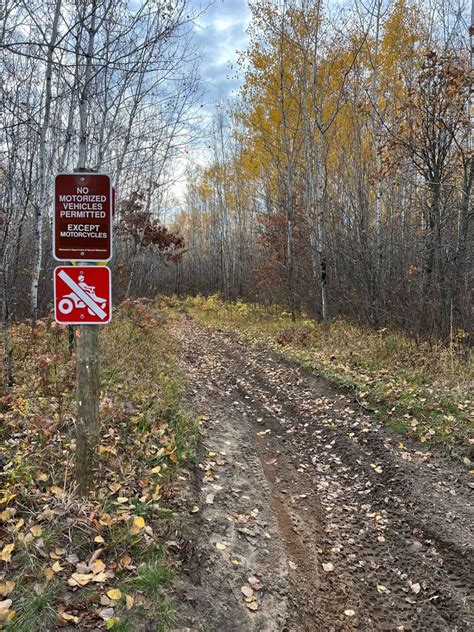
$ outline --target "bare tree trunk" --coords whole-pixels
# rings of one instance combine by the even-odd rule
[[[439,305],[438,326],[440,331],[443,336],[447,336],[448,332],[449,312],[449,299],[446,286],[445,271],[445,262],[443,232],[443,223],[441,197],[441,188],[440,183],[436,182],[433,186],[433,208],[435,227],[433,243],[434,249],[434,257],[436,269],[436,275],[438,287]]]
[[[52,90],[53,56],[58,35],[58,26],[62,0],[56,0],[55,9],[50,40],[48,44],[45,78],[45,89],[44,112],[43,120],[40,132],[39,147],[39,184],[40,190],[38,203],[36,209],[34,236],[35,258],[32,272],[31,295],[31,317],[33,326],[38,317],[38,288],[42,264],[43,246],[43,221],[47,208],[48,190],[46,160],[46,143],[47,135],[50,125],[51,112]]]
[[[323,322],[328,320],[327,266],[325,221],[324,148],[325,136],[331,126],[334,119],[325,126],[323,113],[320,83],[318,75],[320,67],[319,65],[320,27],[322,8],[322,0],[317,0],[315,4],[315,25],[311,40],[311,59],[305,60],[305,66],[302,70],[303,80],[303,115],[305,126],[306,169],[307,195],[307,216],[309,224],[309,233],[312,273],[315,295],[319,289],[320,309],[320,315]],[[306,77],[307,69],[307,61],[312,70],[312,83],[309,88]]]
[[[424,228],[425,236],[423,274],[424,278],[423,283],[423,293],[421,317],[421,326],[425,331],[432,330],[434,325],[432,313],[430,319],[430,307],[432,307],[433,298],[433,279],[434,275],[438,270],[438,223],[440,199],[440,184],[439,179],[429,183],[431,198],[427,205],[425,226]]]
[[[320,268],[318,256],[318,228],[317,215],[318,211],[316,199],[315,168],[315,150],[314,145],[317,126],[317,115],[318,71],[319,35],[321,4],[320,0],[318,0],[316,7],[317,13],[317,20],[312,43],[312,59],[305,59],[302,71],[303,83],[303,102],[302,106],[304,125],[306,170],[306,212],[309,229],[309,235],[312,277],[314,289],[314,298],[316,299],[317,292],[321,281]],[[311,88],[308,84],[306,65],[312,65],[312,83]],[[307,98],[311,94],[311,99]]]
[[[472,191],[474,179],[474,92],[471,90],[468,102],[468,111],[470,126],[467,133],[465,158],[463,166],[464,168],[462,192],[458,218],[458,238],[456,258],[457,262],[458,286],[459,301],[465,301],[470,305],[472,294],[472,285],[469,281],[469,275],[466,274],[466,269],[469,237],[472,233],[470,227],[474,218],[474,214],[472,208]],[[474,74],[474,0],[472,0],[471,7],[471,23],[469,31],[470,39],[470,69]]]
[[[2,338],[6,369],[7,384],[9,388],[13,386],[14,382],[13,371],[13,350],[10,343],[9,330],[10,315],[8,289],[6,258],[3,256],[0,262],[0,296],[2,327]]]
[[[95,456],[95,451],[100,439],[99,396],[100,392],[99,349],[99,325],[80,325],[78,329],[77,351],[76,388],[77,417],[76,422],[76,478],[78,486],[78,493],[83,496],[87,495],[93,483],[93,472]],[[88,29],[88,42],[86,66],[84,76],[84,84],[80,99],[79,109],[80,123],[80,133],[77,171],[86,171],[87,143],[87,125],[90,84],[92,73],[92,60],[96,30],[96,16],[97,2],[94,0],[91,15],[91,23]]]
[[[324,138],[322,133],[319,133],[317,141],[316,152],[316,208],[317,230],[317,242],[316,246],[318,257],[320,272],[321,311],[322,322],[328,321],[327,273],[326,245],[325,224],[324,191],[323,162],[324,157],[323,152],[323,142]]]
[[[296,321],[294,289],[294,271],[293,248],[293,231],[294,211],[293,206],[294,202],[293,197],[293,168],[290,144],[288,133],[288,128],[285,95],[284,54],[284,44],[286,1],[283,2],[280,42],[280,99],[285,163],[284,170],[285,175],[283,187],[284,189],[282,198],[284,202],[287,221],[286,242],[286,261],[287,283],[287,296],[288,308],[291,314],[292,320]]]
[[[380,41],[380,27],[382,0],[375,0],[376,12],[375,39],[375,47],[372,65],[371,98],[372,103],[371,116],[375,150],[375,194],[374,209],[375,223],[374,256],[371,293],[371,312],[370,317],[373,324],[378,324],[379,320],[381,293],[381,279],[383,252],[381,235],[382,189],[381,164],[380,130],[379,119],[377,110],[378,106],[377,91],[379,47]]]

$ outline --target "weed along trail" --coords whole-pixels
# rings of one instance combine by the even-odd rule
[[[181,318],[173,328],[183,347],[183,369],[187,376],[189,402],[201,419],[201,448],[193,511],[197,564],[189,563],[181,597],[186,630],[319,632],[362,631],[460,632],[473,629],[472,605],[473,527],[472,488],[466,469],[382,426],[347,395],[273,352],[241,343],[233,334],[199,325],[192,318]]]

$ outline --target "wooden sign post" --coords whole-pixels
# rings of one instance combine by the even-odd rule
[[[111,313],[110,270],[95,268],[91,266],[57,268],[55,272],[55,313],[58,322],[85,323],[78,326],[76,332],[76,402],[77,406],[76,425],[76,451],[75,468],[79,494],[86,497],[92,485],[95,455],[100,439],[99,401],[100,397],[100,359],[99,328],[95,325],[109,322]],[[108,262],[112,256],[112,215],[113,207],[112,188],[109,176],[90,172],[86,169],[79,168],[73,173],[57,175],[55,182],[53,243],[53,255],[59,261]],[[108,278],[108,291],[104,281],[102,277]]]

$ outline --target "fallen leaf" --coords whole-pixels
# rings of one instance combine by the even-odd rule
[[[73,615],[66,612],[61,612],[60,615],[63,620],[68,621],[75,623],[79,623],[79,617]]]
[[[34,526],[30,528],[30,532],[31,532],[33,536],[38,538],[42,535],[43,531],[42,527],[39,525],[34,525]]]
[[[104,562],[100,559],[95,559],[91,566],[91,569],[94,574],[97,574],[102,572],[106,569]]]
[[[409,585],[412,591],[416,594],[420,593],[421,587],[419,583],[414,583]]]
[[[16,494],[9,494],[11,495],[6,495],[0,498],[0,505],[2,504],[6,504],[11,500],[16,497]]]
[[[73,587],[78,586],[85,586],[91,582],[94,576],[92,573],[87,574],[75,572],[71,576],[68,580],[67,584]]]
[[[56,561],[51,567],[54,573],[58,573],[64,569],[58,561]]]
[[[209,495],[208,493],[205,500],[206,504],[213,504],[214,502],[214,494],[210,493]]]
[[[15,586],[15,582],[10,580],[6,580],[4,583],[0,583],[0,595],[3,596],[8,596],[13,590]]]
[[[150,525],[146,525],[144,530],[146,534],[147,534],[151,537],[153,537],[154,533],[152,527]]]
[[[9,520],[15,515],[16,511],[14,508],[8,508],[0,512],[0,520],[4,522],[5,522]]]
[[[98,548],[100,549],[96,549],[91,556],[89,561],[89,565],[92,565],[94,561],[98,559],[102,553],[103,552],[103,548]]]
[[[377,591],[382,594],[390,594],[388,593],[392,592],[383,585],[377,585]]]
[[[63,495],[65,495],[65,491],[64,489],[57,486],[53,486],[49,488],[49,490],[52,494],[60,496]]]
[[[383,470],[381,466],[377,465],[371,464],[371,466],[374,470],[376,472],[380,474],[384,471]]]
[[[296,570],[297,566],[297,564],[292,561],[289,561],[288,564],[290,568],[290,569],[295,570]]]
[[[47,581],[50,581],[54,576],[54,572],[51,567],[47,567],[44,571],[44,575],[45,575]]]
[[[133,607],[134,603],[134,599],[132,596],[128,595],[127,594],[125,598],[126,600],[126,606],[127,610],[129,610]]]
[[[344,609],[344,614],[349,617],[353,617],[356,614],[354,610],[350,609],[346,609],[345,611]]]
[[[247,585],[245,585],[241,587],[241,591],[244,595],[245,597],[249,598],[253,597],[254,593],[253,589],[249,586]]]
[[[255,600],[250,602],[246,602],[246,606],[249,610],[254,611],[258,610],[258,605]]]
[[[78,562],[76,565],[76,570],[75,572],[84,574],[88,574],[90,572],[90,568],[89,565],[84,562]]]
[[[254,576],[250,576],[248,579],[248,582],[255,592],[256,591],[260,591],[263,587],[263,585],[258,578]]]
[[[132,561],[132,560],[131,556],[127,553],[125,553],[121,558],[120,563],[125,567],[131,566],[130,565]]]
[[[12,604],[12,600],[11,599],[7,599],[7,600],[0,601],[0,621],[4,621],[10,618],[10,613],[9,609]]]
[[[111,589],[106,593],[109,598],[115,601],[117,601],[121,599],[122,595],[121,591],[118,589]]]
[[[93,576],[92,581],[95,583],[102,583],[104,582],[111,577],[113,577],[113,573],[110,571],[106,571],[108,572],[100,572],[94,575]]]
[[[101,618],[106,621],[112,618],[114,614],[114,609],[112,608],[105,608],[98,613]]]
[[[334,565],[330,562],[326,563],[323,563],[322,566],[325,572],[332,572],[334,569]]]
[[[133,525],[131,528],[130,532],[135,535],[145,528],[145,521],[143,517],[141,516],[135,516],[134,520],[133,521]]]
[[[104,543],[104,538],[102,536],[98,535],[94,538],[94,542],[99,543]]]
[[[136,516],[134,519],[133,523],[136,527],[141,529],[145,527],[145,521],[143,517],[141,516]]]
[[[0,556],[2,560],[6,562],[10,562],[11,558],[11,554],[13,551],[15,547],[14,543],[12,543],[5,546],[4,547],[2,551]]]
[[[226,549],[226,545],[222,543],[218,542],[215,545],[216,548],[221,551]]]

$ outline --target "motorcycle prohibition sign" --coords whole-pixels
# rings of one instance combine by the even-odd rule
[[[61,313],[67,314],[71,313],[74,307],[78,309],[86,307],[85,303],[81,299],[73,290],[72,292],[66,295],[59,301],[58,308]],[[85,283],[84,273],[81,271],[78,280],[78,284],[91,298],[95,302],[102,307],[106,307],[107,299],[95,296],[95,286],[90,286]],[[94,316],[94,311],[87,307],[88,313]]]
[[[55,270],[55,316],[57,322],[65,324],[93,324],[110,322],[111,308],[110,272],[108,267],[98,266],[81,266],[80,268],[72,266],[64,266]]]

